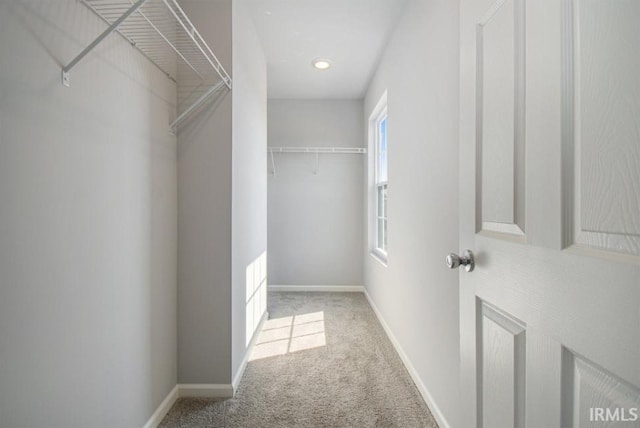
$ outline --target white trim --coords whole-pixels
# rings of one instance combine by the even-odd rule
[[[254,332],[252,338],[247,348],[243,359],[232,381],[233,395],[237,392],[238,387],[243,375],[249,360],[252,350],[259,335],[258,333],[262,330],[263,325],[268,318],[268,313],[266,310]]]
[[[266,150],[270,153],[319,153],[342,154],[367,154],[367,148],[361,147],[279,147],[269,146]]]
[[[268,285],[269,291],[316,292],[334,291],[339,292],[362,292],[366,298],[381,325],[400,357],[408,372],[434,417],[440,428],[450,428],[450,425],[428,391],[414,367],[364,286],[353,285],[334,286]],[[156,428],[169,411],[179,397],[233,398],[246,367],[250,354],[258,335],[254,333],[253,337],[240,367],[234,377],[232,384],[182,384],[176,385],[163,401],[146,423],[142,428]],[[260,331],[264,322],[269,318],[266,311],[256,331]]]
[[[161,422],[178,399],[182,397],[195,397],[218,398],[233,398],[233,388],[231,384],[179,384],[174,387],[145,424],[142,428],[156,428]]]
[[[177,384],[169,393],[142,428],[156,428],[164,418],[169,411],[180,396],[179,388]]]
[[[144,428],[156,428],[164,418],[178,399],[179,397],[229,398],[234,396],[247,364],[250,355],[258,336],[257,332],[261,331],[263,324],[268,318],[268,312],[265,311],[248,347],[240,367],[234,377],[232,384],[180,384],[176,385],[158,407],[143,427]]]
[[[450,428],[450,425],[439,408],[436,404],[428,390],[419,376],[417,371],[409,359],[379,310],[368,293],[365,288],[364,293],[366,298],[387,335],[398,353],[408,372],[430,410],[440,428]]]
[[[233,386],[230,384],[182,384],[178,385],[180,397],[225,398],[233,398]]]
[[[386,255],[382,253],[379,249],[374,249],[370,251],[369,255],[371,256],[385,267],[388,267],[388,263]]]
[[[268,291],[302,292],[364,292],[365,290],[363,285],[268,285]]]
[[[377,187],[378,183],[377,179],[378,159],[378,131],[377,127],[378,119],[385,114],[388,116],[388,91],[385,89],[369,116],[367,126],[367,142],[368,154],[367,167],[368,171],[367,176],[367,218],[367,244],[370,251],[378,250],[378,246],[377,219],[378,215],[377,196]]]
[[[372,111],[369,117],[369,122],[374,122],[377,117],[380,116],[382,111],[387,109],[388,105],[388,90],[385,89]]]

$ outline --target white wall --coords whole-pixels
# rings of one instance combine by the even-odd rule
[[[446,269],[444,259],[447,253],[458,249],[458,3],[447,0],[410,0],[386,49],[378,69],[369,87],[365,101],[365,120],[369,116],[384,91],[388,89],[388,155],[389,159],[388,216],[388,268],[366,253],[365,280],[368,292],[411,362],[432,400],[432,410],[440,415],[441,426],[458,426],[459,372],[458,272]],[[371,167],[367,178],[371,186],[373,177]]]
[[[175,85],[119,36],[110,37],[72,70],[70,89],[60,85],[61,64],[69,61],[106,27],[87,7],[74,0],[54,1],[0,1],[0,134],[0,427],[141,427],[176,383],[176,145],[168,127],[175,105]]]
[[[266,284],[251,282],[250,287],[260,288],[255,300],[248,302],[247,267],[261,272],[260,256],[266,257],[266,64],[245,0],[217,0],[213,1],[185,0],[181,3],[203,37],[210,45],[233,80],[233,91],[225,90],[180,129],[178,138],[179,206],[179,382],[193,384],[218,384],[229,385],[241,366],[255,325],[266,309]],[[251,317],[246,316],[249,307]]]
[[[247,346],[266,308],[266,266],[265,262],[267,246],[267,187],[266,164],[267,124],[267,98],[266,61],[245,0],[234,0],[233,5],[233,89],[232,126],[233,138],[232,161],[233,166],[232,181],[232,373],[237,373],[245,356]]]
[[[272,175],[270,159],[268,184],[269,284],[284,285],[363,285],[363,236],[362,223],[364,207],[362,198],[365,156],[356,154],[344,155],[321,154],[319,158],[319,172],[314,176],[315,156],[310,154],[275,154],[276,176]],[[329,146],[362,147],[364,143],[362,124],[363,107],[361,100],[268,100],[268,145],[273,146]]]
[[[178,244],[178,379],[179,383],[214,384],[229,384],[231,380],[231,241],[232,145],[232,94],[225,89],[182,126],[178,134]],[[180,3],[193,23],[218,57],[227,72],[232,76],[231,51],[231,0],[185,0]]]

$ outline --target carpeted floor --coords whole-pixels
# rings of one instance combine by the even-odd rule
[[[235,398],[226,400],[198,399],[180,399],[161,423],[161,428],[206,427],[231,427],[254,428],[283,427],[382,427],[387,428],[438,427],[389,340],[363,295],[359,293],[295,293],[273,292],[268,295],[270,318],[265,324],[254,349]]]

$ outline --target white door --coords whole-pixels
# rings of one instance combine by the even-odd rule
[[[460,273],[461,337],[461,371],[464,413],[461,428],[540,427],[640,427],[640,186],[640,0],[461,0],[461,251],[467,248],[475,252],[475,271]]]

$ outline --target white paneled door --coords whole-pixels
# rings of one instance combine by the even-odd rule
[[[461,0],[461,251],[468,248],[475,254],[475,269],[471,272],[460,271],[461,339],[461,371],[464,415],[460,425],[465,428],[640,427],[640,0]]]

